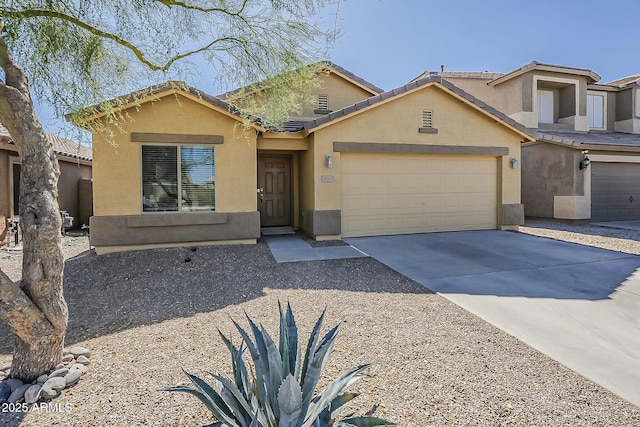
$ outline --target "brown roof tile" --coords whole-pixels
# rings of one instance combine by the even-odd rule
[[[52,143],[54,152],[57,154],[82,160],[92,161],[92,151],[91,147],[84,146],[76,142],[59,136],[46,133],[47,139]],[[7,129],[0,123],[0,140],[3,141],[8,142],[12,141],[11,137]]]
[[[632,83],[636,83],[640,82],[640,74],[636,74],[634,75],[628,76],[605,83],[605,85],[616,86],[620,87],[625,86]]]

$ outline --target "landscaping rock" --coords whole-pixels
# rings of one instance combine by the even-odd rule
[[[69,371],[69,373],[64,376],[64,380],[66,381],[66,385],[67,387],[75,384],[80,378],[83,372],[78,369],[73,369]]]
[[[84,365],[80,363],[76,363],[71,366],[70,371],[77,370],[81,371],[82,374],[84,374],[88,372],[88,368]]]
[[[11,388],[11,392],[14,392],[16,389],[24,384],[20,379],[12,378],[10,378],[5,381],[10,387]]]
[[[83,356],[90,357],[91,353],[90,350],[84,347],[76,346],[78,347],[74,347],[69,350],[71,354],[75,357]]]
[[[50,388],[56,391],[58,391],[63,390],[66,386],[66,381],[64,377],[52,377],[43,384],[43,389],[45,385]]]
[[[15,389],[11,394],[7,400],[8,403],[16,403],[23,398],[27,389],[31,387],[31,384],[23,384]]]
[[[56,370],[49,375],[49,378],[58,377],[63,377],[69,372],[69,368],[65,367]]]
[[[70,349],[64,348],[63,349],[63,353],[62,351],[63,356],[70,354],[71,354],[69,350]]]
[[[56,365],[54,369],[55,370],[63,369],[65,367],[63,363],[59,363],[61,364]]]
[[[41,393],[42,385],[38,384],[34,385],[32,385],[28,388],[24,394],[24,397],[25,403],[29,404],[36,403],[40,398],[41,397]]]
[[[50,384],[46,383],[44,384],[43,384],[40,391],[40,395],[43,399],[47,400],[55,398],[59,393],[55,390],[51,388]]]
[[[81,364],[86,365],[90,364],[90,360],[85,356],[79,356],[76,360],[76,362]]]
[[[36,381],[37,383],[42,384],[48,380],[49,379],[49,375],[48,374],[44,374],[40,376],[39,376]]]
[[[74,355],[72,354],[68,354],[63,356],[62,360],[63,364],[65,362],[72,362],[74,359]]]
[[[0,382],[0,404],[5,403],[11,394],[11,388],[7,381],[2,381],[4,382]]]

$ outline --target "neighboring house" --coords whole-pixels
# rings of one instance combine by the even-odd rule
[[[537,141],[522,145],[522,196],[526,216],[575,220],[640,220],[640,74],[599,85],[600,77],[591,70],[532,62],[507,74],[482,72],[478,73],[444,72],[444,78],[486,102],[533,131]]]
[[[476,229],[514,229],[525,220],[520,197],[520,171],[517,167],[521,143],[533,141],[522,126],[448,82],[429,77],[385,93],[334,64],[327,64],[329,71],[316,105],[287,125],[287,131],[275,132],[263,128],[257,123],[244,133],[234,109],[221,99],[173,82],[151,88],[142,100],[137,94],[120,104],[132,118],[111,140],[99,133],[93,133],[94,215],[91,220],[91,243],[98,253],[165,246],[221,243],[255,243],[263,227],[297,227],[319,241],[343,237]]]
[[[60,175],[58,183],[58,202],[61,210],[66,211],[74,218],[74,226],[78,227],[84,224],[88,224],[92,206],[91,195],[91,179],[92,149],[56,135],[46,134],[47,138],[51,141],[60,167]],[[6,129],[0,124],[0,220],[4,226],[7,220],[18,216],[19,188],[21,164],[17,149]],[[0,227],[0,238],[4,241],[4,227]]]

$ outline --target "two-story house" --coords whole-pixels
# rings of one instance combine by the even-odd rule
[[[507,74],[484,72],[443,72],[442,77],[482,100],[533,131],[537,138],[535,142],[522,144],[522,196],[526,216],[563,219],[600,221],[640,219],[640,74],[602,84],[598,83],[601,77],[592,70],[532,62]]]

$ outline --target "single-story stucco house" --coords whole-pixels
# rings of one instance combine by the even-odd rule
[[[74,228],[89,223],[89,219],[92,214],[91,185],[92,171],[92,152],[91,148],[57,135],[47,134],[46,136],[52,144],[60,169],[60,175],[58,183],[58,200],[60,208],[74,218]],[[19,191],[21,164],[18,152],[7,129],[0,125],[0,242],[4,241],[7,222],[12,218],[18,217]]]
[[[111,139],[96,131],[93,136],[94,215],[91,219],[91,243],[98,253],[169,246],[223,243],[255,243],[261,234],[261,228],[289,226],[322,241],[344,237],[477,229],[513,229],[524,222],[519,164],[522,143],[535,140],[518,123],[439,77],[428,77],[386,92],[334,64],[326,63],[328,71],[318,95],[318,102],[287,123],[285,131],[274,132],[254,122],[248,131],[237,126],[242,120],[226,101],[173,81],[147,90],[142,100],[136,95],[118,106],[132,118]],[[101,120],[100,113],[86,119]]]

